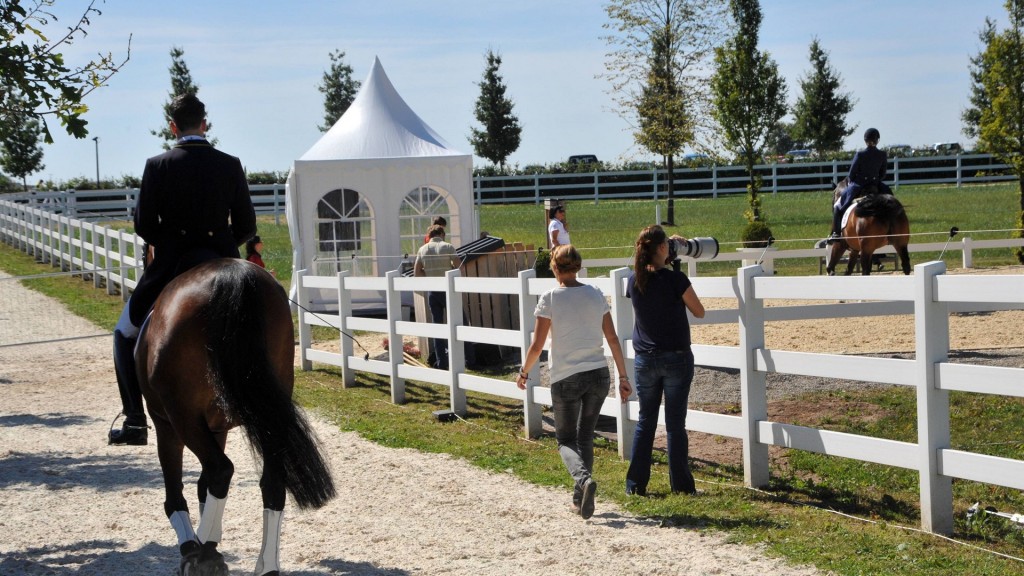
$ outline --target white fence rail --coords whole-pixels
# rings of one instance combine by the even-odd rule
[[[740,346],[693,345],[695,360],[701,366],[740,369],[741,413],[733,416],[690,410],[687,429],[741,439],[746,484],[761,487],[769,482],[768,446],[783,446],[919,471],[922,525],[927,530],[945,534],[953,531],[952,478],[960,478],[1024,490],[1024,462],[951,449],[949,391],[1024,397],[1024,370],[949,363],[948,318],[950,311],[1024,309],[1024,276],[946,276],[942,261],[918,265],[913,276],[828,278],[822,277],[773,277],[758,265],[740,268],[737,277],[694,278],[695,288],[702,297],[736,299],[736,309],[713,311],[696,323],[736,323]],[[476,391],[523,402],[525,434],[536,437],[541,431],[541,409],[552,404],[548,388],[537,385],[539,372],[536,367],[525,392],[509,381],[465,373],[464,346],[450,345],[450,370],[405,365],[400,346],[392,345],[387,360],[368,359],[353,353],[352,339],[340,334],[337,350],[312,349],[311,326],[328,326],[347,332],[358,330],[385,333],[391,342],[400,342],[406,335],[518,347],[524,358],[531,336],[529,327],[520,331],[462,327],[461,295],[473,292],[518,295],[521,326],[532,326],[531,316],[539,295],[555,285],[553,279],[538,279],[530,270],[521,272],[517,281],[462,277],[454,270],[442,278],[405,278],[392,271],[382,278],[355,278],[343,272],[335,277],[315,277],[299,272],[298,285],[300,303],[311,289],[337,290],[338,314],[299,313],[301,367],[308,370],[317,362],[340,367],[346,387],[354,383],[356,371],[388,376],[393,402],[404,402],[406,379],[448,387],[452,411],[466,412],[466,391]],[[917,390],[918,438],[916,443],[861,436],[770,421],[767,416],[766,376],[771,373],[847,379],[912,387]],[[778,350],[764,347],[766,321],[879,315],[914,314],[917,341],[914,360],[857,357]],[[615,269],[608,278],[580,279],[599,288],[610,298],[616,330],[626,352],[628,372],[633,372],[632,309],[623,292],[628,269]],[[403,321],[400,306],[402,292],[437,291],[446,293],[450,317],[446,325]],[[628,459],[639,408],[634,398],[624,405],[615,398],[607,399],[600,413],[616,418],[620,454]],[[353,317],[350,296],[352,290],[380,290],[387,296],[387,318],[371,319]],[[887,301],[766,308],[765,302],[772,299],[859,300],[866,294],[886,294]]]

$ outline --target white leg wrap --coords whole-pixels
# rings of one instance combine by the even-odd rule
[[[169,518],[171,524],[177,536],[179,547],[186,542],[195,540],[196,536],[191,523],[190,517],[187,511],[179,511],[174,512]]]
[[[273,571],[280,571],[279,560],[279,551],[280,533],[284,512],[267,509],[263,509],[263,542],[259,558],[254,572],[254,576],[262,576]]]
[[[222,535],[222,524],[223,514],[226,502],[226,498],[222,499],[215,497],[207,493],[206,503],[201,514],[197,535],[199,539],[200,543],[213,542],[220,542]]]

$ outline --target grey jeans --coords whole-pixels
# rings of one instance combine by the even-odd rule
[[[551,384],[552,407],[554,416],[556,438],[560,455],[567,469],[574,480],[573,503],[580,504],[583,484],[591,477],[593,466],[593,439],[601,407],[608,395],[610,387],[610,377],[608,368],[600,368],[575,374]]]

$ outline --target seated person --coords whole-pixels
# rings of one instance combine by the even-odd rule
[[[840,224],[843,215],[855,199],[871,192],[892,194],[891,188],[883,182],[887,168],[887,153],[877,147],[880,137],[879,130],[870,127],[864,134],[865,148],[857,152],[854,158],[847,178],[850,183],[841,195],[838,206],[834,207],[832,232],[829,238],[830,243],[841,236]]]

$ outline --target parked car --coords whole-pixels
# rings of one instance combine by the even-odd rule
[[[569,157],[567,162],[570,164],[595,164],[599,162],[598,158],[592,154],[584,154],[582,155],[573,155]]]
[[[889,157],[905,157],[914,155],[914,149],[910,145],[902,144],[896,144],[887,147],[886,150]]]
[[[812,152],[810,149],[794,149],[786,152],[786,161],[791,162],[797,162],[806,161],[810,159]]]
[[[933,149],[937,154],[944,155],[954,155],[962,153],[963,150],[961,146],[958,142],[949,142],[945,143],[936,143]]]

